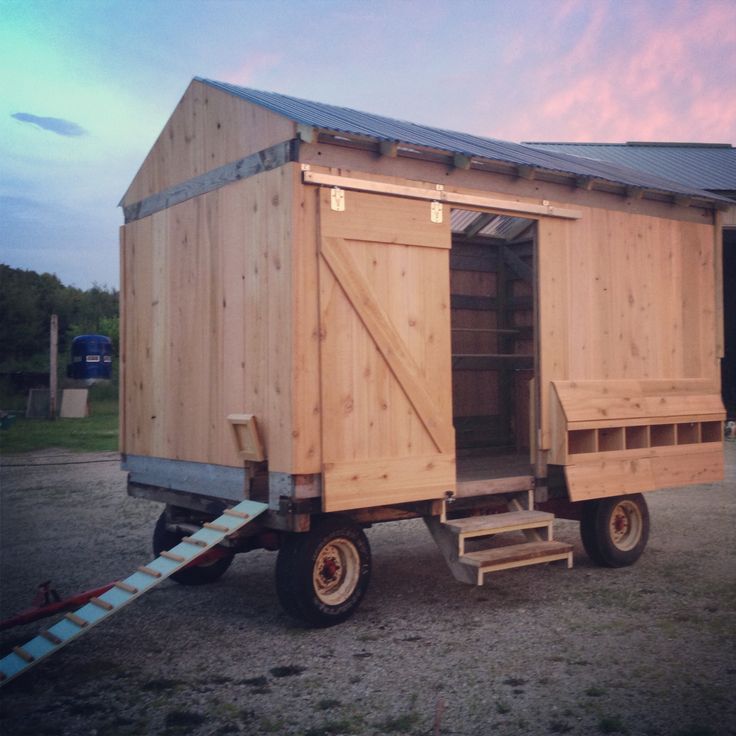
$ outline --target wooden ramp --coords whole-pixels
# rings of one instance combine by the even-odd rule
[[[60,621],[22,646],[14,647],[12,652],[0,660],[0,686],[12,680],[58,650],[154,587],[174,573],[180,570],[267,510],[267,504],[246,500],[225,511],[216,520],[204,524],[202,528],[144,566],[125,579],[114,584],[112,588],[98,598],[94,598],[75,612],[66,614]]]

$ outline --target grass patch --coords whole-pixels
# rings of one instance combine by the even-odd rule
[[[300,675],[308,668],[298,665],[288,665],[286,666],[281,666],[275,667],[270,670],[271,675],[277,678],[281,678]]]
[[[320,710],[329,710],[337,708],[341,705],[341,701],[334,699],[321,699],[317,704],[317,708]]]
[[[559,734],[563,734],[568,733],[572,731],[573,727],[567,723],[563,721],[554,720],[550,723],[549,728],[551,733]]]
[[[207,717],[201,713],[193,711],[182,711],[176,710],[168,713],[165,719],[166,733],[171,734],[175,734],[190,731],[197,726],[201,725],[207,721]]]
[[[54,421],[41,419],[27,419],[18,415],[13,426],[5,430],[0,430],[0,454],[28,452],[56,447],[77,451],[95,452],[116,451],[118,447],[118,402],[114,399],[90,401],[91,416],[79,419],[58,419]]]
[[[163,678],[157,678],[147,681],[143,686],[147,691],[156,692],[161,692],[178,689],[185,684],[182,680]]]
[[[410,712],[393,718],[388,718],[382,722],[376,725],[384,733],[408,733],[418,723],[420,719],[418,714],[414,712]]]
[[[508,714],[511,710],[511,706],[506,703],[501,701],[497,701],[495,705],[496,712],[501,715]]]
[[[598,730],[604,734],[613,734],[617,733],[624,734],[628,733],[628,732],[620,718],[616,717],[602,717],[598,723]]]
[[[592,697],[600,697],[606,694],[606,690],[598,687],[593,686],[588,688],[584,691],[587,696]]]
[[[305,732],[304,736],[339,736],[342,734],[354,734],[359,732],[362,728],[363,723],[361,718],[354,718],[352,719],[344,719],[332,721],[327,721],[320,726],[311,728]]]

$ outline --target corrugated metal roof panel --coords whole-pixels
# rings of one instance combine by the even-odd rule
[[[624,144],[529,142],[523,144],[535,149],[579,156],[646,171],[679,182],[683,185],[707,190],[722,191],[736,191],[736,149],[728,144],[718,145],[706,144],[628,143]]]
[[[195,78],[199,81],[259,105],[304,125],[335,132],[369,137],[377,140],[394,141],[461,155],[583,177],[590,177],[622,185],[671,193],[713,198],[712,194],[643,172],[567,154],[541,150],[529,146],[421,125],[342,107],[310,101],[277,93],[254,90],[208,79]]]

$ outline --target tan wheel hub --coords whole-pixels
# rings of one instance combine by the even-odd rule
[[[322,603],[333,606],[342,604],[352,595],[358,583],[360,571],[360,560],[358,552],[353,543],[346,539],[340,538],[331,541],[320,550],[313,569],[313,578],[314,590]]]
[[[627,500],[621,500],[614,508],[611,515],[609,525],[609,532],[611,540],[615,547],[622,551],[629,551],[637,545],[641,537],[643,526],[642,516],[639,508],[634,502]]]

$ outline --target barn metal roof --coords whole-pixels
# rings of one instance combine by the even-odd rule
[[[539,150],[570,154],[638,169],[679,182],[683,185],[718,192],[736,192],[736,148],[729,144],[627,142],[622,144],[602,143],[529,142],[523,144]]]
[[[441,151],[487,161],[498,162],[584,178],[602,180],[623,186],[719,201],[717,195],[661,177],[612,163],[602,162],[558,152],[537,149],[530,146],[427,126],[328,104],[315,102],[277,93],[257,90],[197,77],[196,80],[261,106],[301,124],[329,132],[413,146],[426,150]]]

